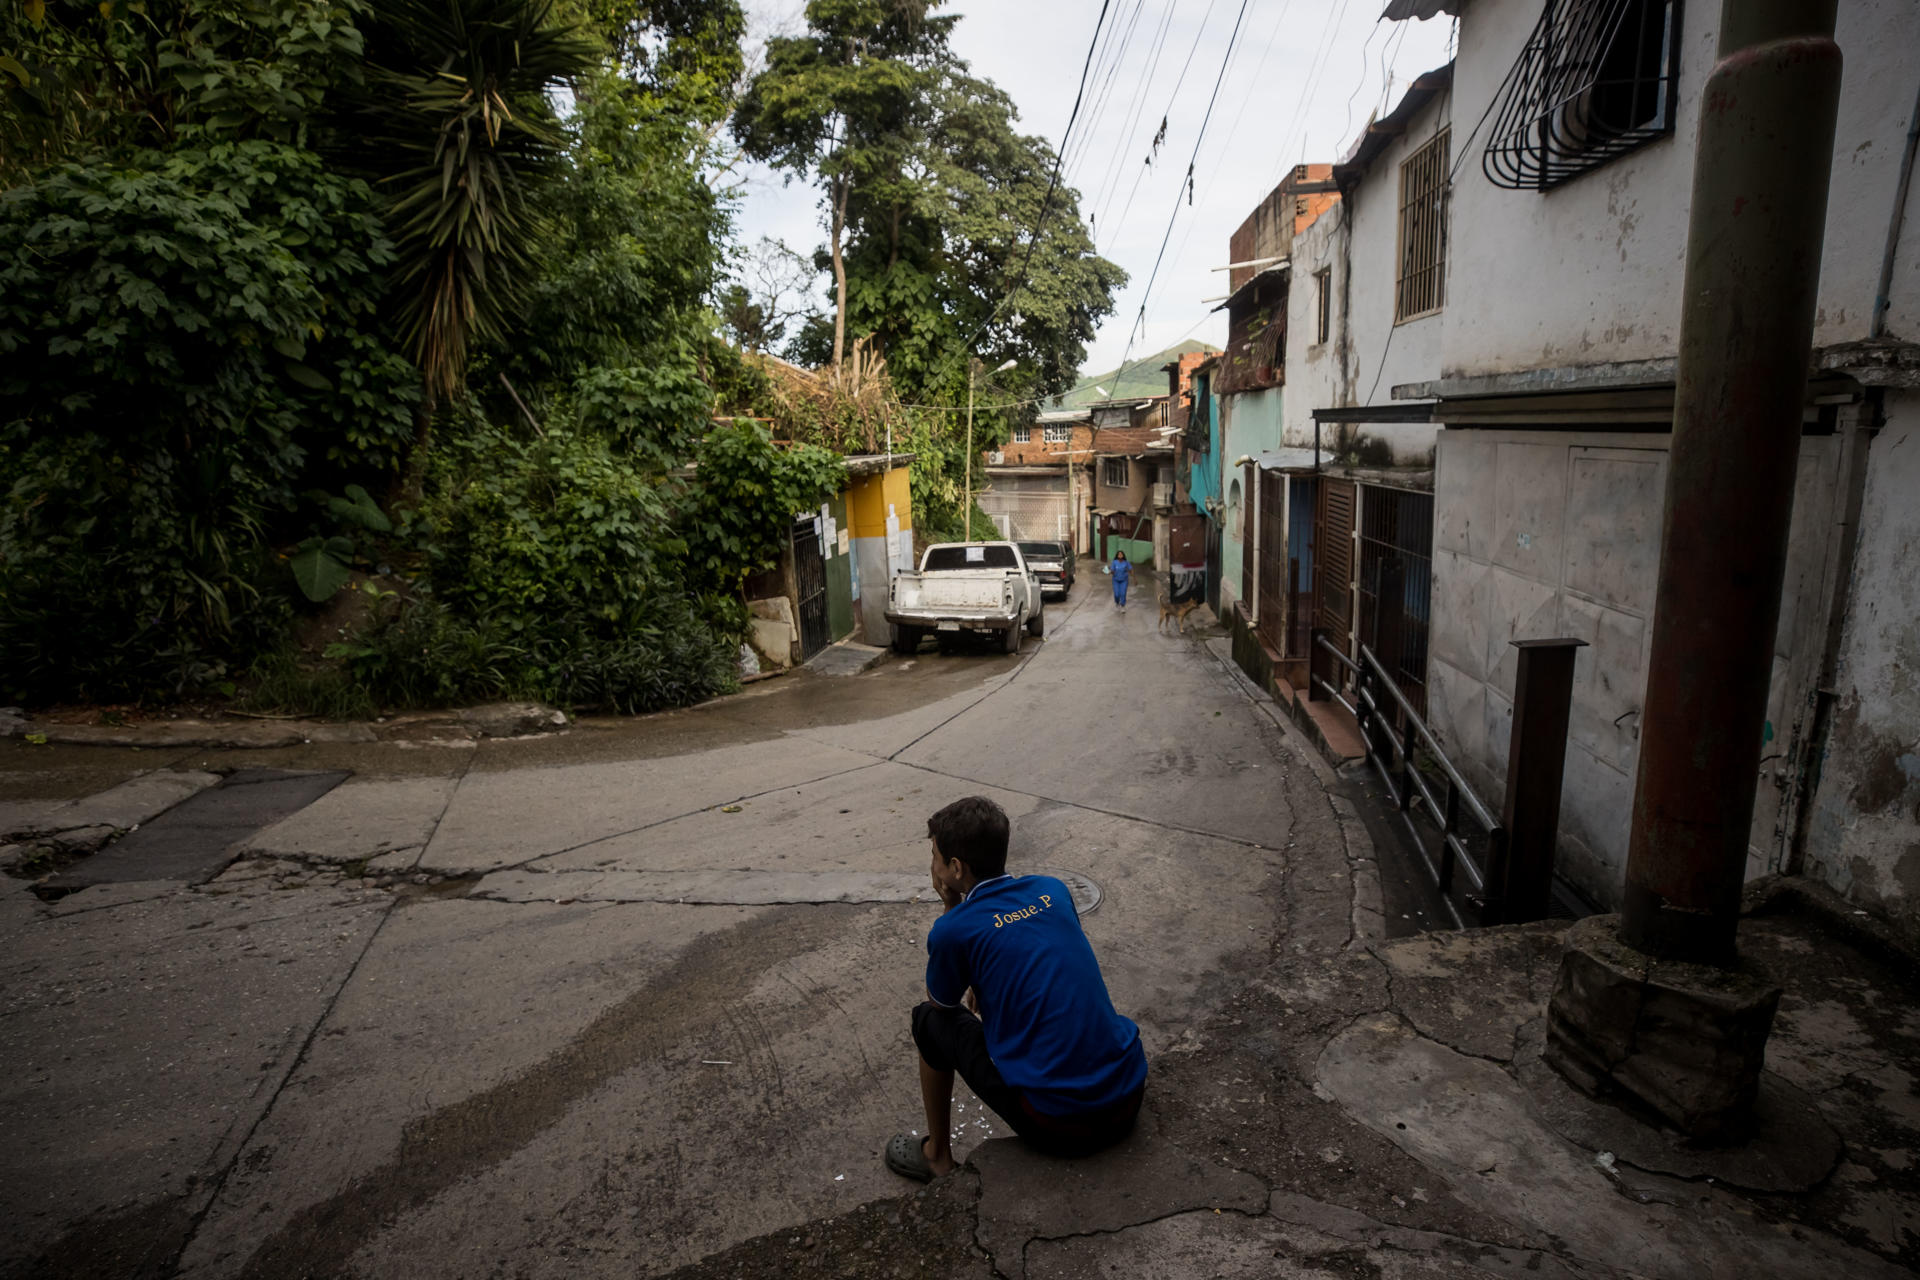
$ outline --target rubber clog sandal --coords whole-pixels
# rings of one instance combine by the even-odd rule
[[[917,1137],[906,1134],[896,1134],[889,1140],[884,1153],[884,1162],[889,1171],[919,1182],[929,1182],[934,1177],[934,1173],[925,1156],[921,1140]]]

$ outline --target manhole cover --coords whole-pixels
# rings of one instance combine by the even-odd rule
[[[1080,872],[1052,867],[1035,868],[1031,874],[1052,876],[1066,884],[1071,892],[1078,914],[1083,917],[1089,915],[1097,909],[1103,898],[1102,890],[1090,877]]]

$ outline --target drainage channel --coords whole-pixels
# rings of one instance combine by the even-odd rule
[[[40,898],[52,900],[92,885],[143,881],[176,881],[197,885],[219,874],[231,862],[233,849],[257,831],[287,817],[322,797],[350,775],[349,771],[294,771],[245,767],[137,828],[64,872],[33,887]]]

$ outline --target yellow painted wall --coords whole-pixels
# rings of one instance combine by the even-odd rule
[[[893,507],[902,529],[911,528],[910,469],[906,466],[897,466],[883,473],[852,478],[847,491],[849,521],[852,537],[885,537],[889,503]]]

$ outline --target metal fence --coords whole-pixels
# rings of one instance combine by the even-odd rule
[[[1362,498],[1359,537],[1359,638],[1375,653],[1413,709],[1424,718],[1428,708],[1426,682],[1431,607],[1433,495],[1368,485]]]
[[[1505,883],[1508,830],[1459,774],[1393,676],[1368,645],[1361,644],[1357,663],[1317,631],[1310,695],[1330,698],[1352,714],[1365,741],[1368,759],[1394,803],[1428,874],[1433,878],[1457,926],[1466,923],[1453,897],[1456,870],[1464,872],[1470,887],[1464,896],[1484,924],[1504,918],[1497,888]],[[1444,795],[1436,794],[1433,784],[1444,782]]]

